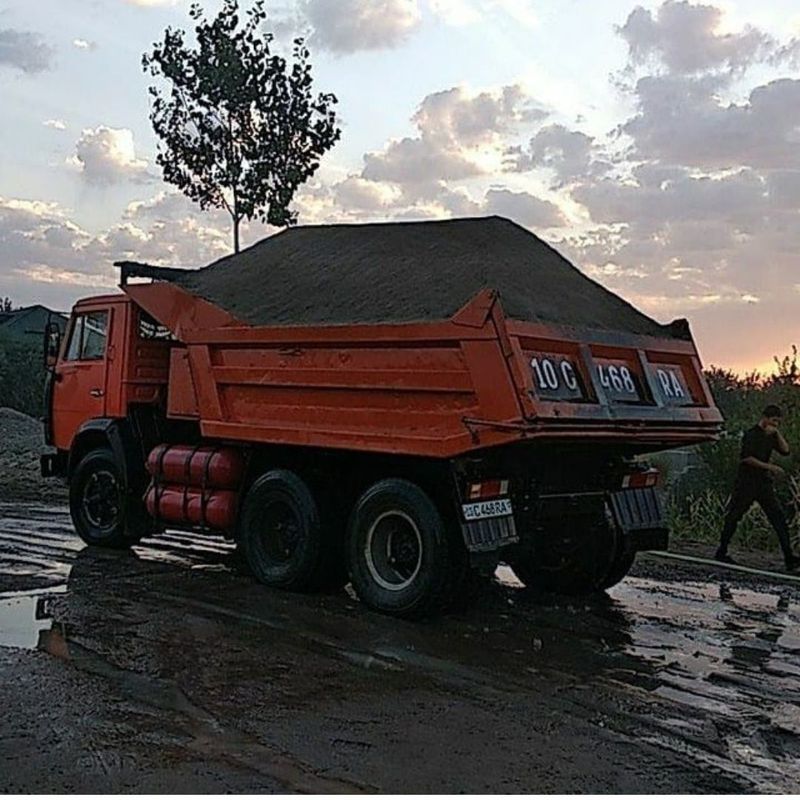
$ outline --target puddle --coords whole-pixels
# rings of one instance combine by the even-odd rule
[[[19,594],[0,599],[0,646],[28,649],[38,649],[41,632],[50,629],[52,622],[52,614],[50,608],[53,598],[48,594]]]

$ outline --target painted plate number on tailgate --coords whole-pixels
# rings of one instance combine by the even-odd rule
[[[507,516],[513,513],[511,500],[507,498],[490,500],[462,505],[463,514],[466,521],[472,521]]]
[[[579,400],[584,399],[585,395],[576,365],[570,357],[560,354],[539,352],[531,354],[530,365],[535,391],[539,397],[555,400]]]
[[[659,365],[653,366],[658,386],[665,404],[673,406],[689,405],[693,404],[694,400],[688,387],[682,369],[677,365]]]
[[[639,377],[626,362],[619,360],[596,358],[597,369],[599,381],[608,398],[613,402],[640,402],[642,398]]]

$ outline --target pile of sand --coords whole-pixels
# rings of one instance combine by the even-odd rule
[[[6,501],[27,500],[60,501],[64,499],[66,491],[62,483],[57,480],[40,478],[39,455],[49,450],[44,443],[43,427],[42,422],[21,412],[8,408],[0,408],[0,500]]]
[[[189,271],[174,278],[181,286],[217,304],[244,322],[255,325],[282,324],[328,324],[443,320],[451,317],[484,287],[499,290],[505,314],[514,319],[659,336],[676,335],[585,275],[538,237],[507,219],[494,217],[427,222],[294,227],[200,270]]]

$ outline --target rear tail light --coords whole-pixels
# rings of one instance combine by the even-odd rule
[[[489,498],[494,498],[508,494],[509,486],[509,480],[489,480],[478,482],[473,482],[468,485],[468,500],[479,500]]]
[[[642,471],[628,474],[623,477],[622,484],[622,489],[637,488],[642,488],[655,487],[658,483],[660,475],[658,469],[652,468]]]

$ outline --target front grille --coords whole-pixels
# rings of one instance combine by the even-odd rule
[[[519,541],[513,516],[495,518],[461,523],[466,546],[470,552],[484,552],[494,550],[509,544],[513,544]]]

